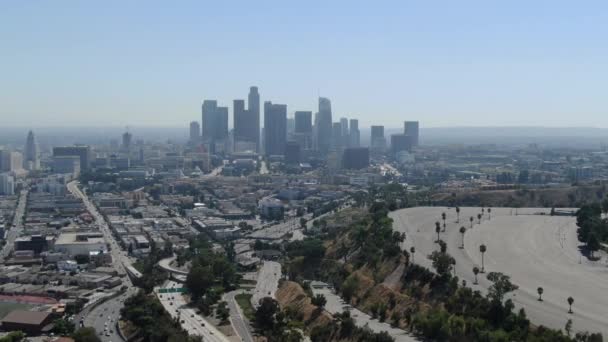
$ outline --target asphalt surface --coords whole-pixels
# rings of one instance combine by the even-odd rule
[[[349,311],[356,325],[360,327],[368,326],[373,331],[377,333],[385,331],[398,342],[415,342],[420,341],[403,330],[391,327],[389,323],[384,323],[353,307],[346,303],[325,283],[317,281],[312,281],[311,284],[312,291],[314,295],[320,294],[326,297],[327,302],[324,309],[332,314],[341,313],[345,311]]]
[[[1,252],[0,257],[0,262],[2,262],[8,257],[12,251],[15,239],[20,235],[23,230],[23,216],[25,212],[27,201],[28,190],[21,191],[17,206],[13,220],[13,226],[6,233],[6,243]]]
[[[473,285],[474,277],[471,269],[475,266],[481,267],[480,245],[485,244],[487,248],[484,258],[486,272],[501,272],[511,277],[512,282],[518,285],[519,289],[508,295],[518,308],[523,307],[532,323],[562,330],[569,318],[573,320],[573,331],[584,331],[608,333],[608,299],[605,295],[608,291],[608,270],[604,262],[590,262],[580,253],[576,232],[575,218],[566,216],[548,216],[550,209],[526,208],[522,209],[502,208],[492,208],[491,217],[486,212],[479,225],[477,216],[481,208],[461,208],[459,224],[454,208],[429,207],[419,207],[399,210],[389,214],[394,220],[394,229],[407,233],[402,248],[409,250],[412,245],[416,248],[414,262],[431,269],[431,263],[426,256],[438,248],[435,221],[442,223],[441,213],[446,212],[446,232],[440,233],[440,238],[447,242],[448,251],[456,260],[456,275],[474,289],[485,293],[491,284],[482,273],[478,275],[479,285]],[[570,295],[574,298],[573,314],[568,314],[567,299]],[[462,237],[458,230],[462,225],[467,228],[464,240],[465,249],[461,249]],[[543,301],[538,301],[537,287],[544,287]],[[474,216],[474,227],[470,228],[469,216]],[[538,215],[541,211],[547,215]]]
[[[225,301],[228,303],[228,307],[230,311],[230,316],[229,318],[232,326],[241,341],[248,342],[252,342],[254,341],[253,337],[251,333],[251,329],[247,321],[242,312],[240,307],[236,301],[235,296],[241,293],[247,293],[248,291],[242,289],[229,292],[224,294],[223,299]]]
[[[120,315],[120,310],[123,306],[124,300],[130,296],[135,291],[129,291],[114,298],[108,300],[94,308],[93,310],[89,311],[84,320],[84,325],[88,327],[93,327],[102,341],[124,341],[118,333],[117,323]]]
[[[162,259],[158,262],[158,265],[163,269],[168,272],[173,273],[179,275],[188,275],[188,271],[181,270],[175,268],[170,265],[176,258],[175,254],[174,256],[168,258]]]
[[[258,273],[257,283],[252,296],[251,300],[254,307],[258,306],[260,299],[267,297],[275,298],[275,294],[278,288],[278,284],[282,274],[281,271],[281,267],[280,263],[272,261],[264,261],[262,266]]]
[[[194,335],[202,336],[205,342],[229,342],[228,338],[224,335],[216,328],[201,316],[197,314],[195,310],[188,307],[184,297],[179,293],[166,293],[160,294],[156,288],[155,292],[161,303],[165,309],[171,316],[173,318],[179,318],[179,321],[183,329],[187,331],[189,335]],[[172,281],[168,281],[164,287],[181,287],[181,285]]]

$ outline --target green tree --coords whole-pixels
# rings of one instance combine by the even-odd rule
[[[573,296],[572,298],[571,296],[567,298],[567,301],[569,305],[569,309],[568,313],[572,314],[573,313],[572,308],[572,306],[574,302]]]
[[[538,287],[537,290],[537,292],[539,296],[538,301],[543,301],[542,296],[542,295],[544,291],[545,290],[541,287]]]
[[[204,295],[205,295],[210,286],[213,284],[213,273],[209,266],[194,266],[190,271],[187,276],[186,281],[186,286],[195,299],[199,298]]]
[[[279,311],[279,306],[276,300],[269,297],[265,297],[260,300],[259,305],[255,313],[255,321],[256,325],[260,330],[264,331],[273,329],[275,325],[275,316]]]
[[[476,265],[472,270],[474,274],[475,278],[474,280],[474,284],[477,285],[478,283],[478,275],[480,272],[480,270]]]
[[[464,235],[465,237],[466,228],[463,226],[461,226],[459,230],[459,231],[461,234],[462,238],[462,242],[460,248],[463,249],[464,249]]]
[[[484,255],[487,250],[487,248],[485,244],[481,244],[479,248],[481,254],[482,262],[482,266],[480,272],[481,273],[485,273],[484,260]]]
[[[414,261],[414,257],[416,250],[414,246],[412,246],[411,248],[410,246],[410,251],[412,258],[412,262]]]
[[[96,334],[94,328],[90,327],[85,327],[78,329],[72,336],[72,337],[75,341],[76,342],[101,342],[101,341]]]
[[[588,239],[586,244],[588,249],[590,253],[591,258],[594,258],[594,253],[599,250],[601,246],[599,241],[595,233],[594,234],[593,232],[589,234]]]
[[[469,221],[470,219],[470,228],[473,228],[473,225],[474,217],[472,216],[471,215]]]
[[[230,313],[230,311],[228,307],[228,303],[224,301],[222,301],[218,303],[216,310],[216,317],[220,320],[222,324],[225,324],[228,320]]]
[[[447,217],[445,212],[442,212],[442,213],[441,217],[442,215],[443,225],[444,229],[443,230],[445,233],[446,221],[446,217]]]
[[[510,277],[499,272],[491,272],[487,274],[487,279],[493,283],[488,289],[488,297],[494,301],[502,303],[504,296],[508,293],[518,289],[518,286],[510,282]]]
[[[312,297],[311,302],[313,305],[317,306],[322,309],[324,308],[327,302],[327,301],[324,295],[320,294],[315,295],[317,296]]]
[[[455,207],[455,209],[457,216],[457,223],[459,223],[460,209],[460,207]]]
[[[434,251],[429,257],[430,260],[432,260],[432,266],[440,276],[445,277],[449,274],[452,269],[453,265],[453,258],[449,254],[436,251]]]
[[[437,244],[440,240],[440,234],[441,230],[440,223],[438,222],[436,222],[435,230],[437,235],[437,242],[436,240]]]
[[[60,319],[56,319],[53,323],[54,324],[53,328],[53,332],[58,335],[64,335],[66,336],[73,333],[75,329],[75,325],[71,322],[61,318]]]

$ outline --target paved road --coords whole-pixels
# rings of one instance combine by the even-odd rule
[[[162,259],[157,263],[160,267],[168,272],[179,275],[188,275],[188,271],[181,270],[175,268],[170,265],[176,258],[175,254],[174,256],[168,258]]]
[[[373,331],[377,333],[384,331],[394,338],[396,342],[415,342],[419,341],[404,330],[391,327],[390,324],[381,322],[365,313],[357,309],[352,307],[343,301],[326,283],[315,281],[311,282],[311,287],[314,295],[320,294],[324,295],[327,301],[324,309],[332,314],[341,313],[344,311],[349,311],[357,326],[361,327],[368,326]]]
[[[254,307],[258,306],[260,299],[266,297],[270,297],[275,298],[275,294],[278,288],[278,283],[281,276],[281,266],[278,262],[270,261],[264,261],[262,266],[258,273],[258,277],[256,286],[253,292],[251,300]]]
[[[13,220],[13,227],[8,230],[6,234],[6,243],[0,254],[0,262],[3,262],[5,258],[9,257],[11,252],[12,252],[14,241],[20,235],[23,230],[23,216],[25,212],[27,202],[28,190],[23,190],[20,194],[17,206]]]
[[[120,314],[120,310],[123,306],[123,301],[137,291],[135,288],[131,288],[126,293],[114,298],[108,300],[96,307],[85,315],[84,325],[88,327],[92,327],[95,329],[102,341],[124,341],[118,333],[117,324]]]
[[[241,340],[245,342],[252,342],[254,341],[253,337],[251,333],[251,329],[247,321],[242,312],[240,307],[236,301],[235,296],[241,293],[247,293],[248,291],[242,289],[229,292],[224,294],[223,300],[227,302],[230,312],[230,322],[236,333]]]
[[[563,329],[568,319],[572,319],[574,330],[608,333],[608,296],[608,270],[603,262],[589,262],[579,251],[574,217],[539,215],[530,214],[544,212],[548,214],[549,209],[528,209],[492,208],[491,219],[485,214],[480,225],[476,222],[480,208],[461,208],[461,223],[456,223],[456,214],[453,208],[428,208],[420,207],[400,210],[389,214],[394,220],[394,228],[407,234],[403,247],[409,249],[412,244],[417,249],[413,260],[422,266],[431,267],[426,255],[437,249],[434,221],[441,221],[441,212],[447,212],[447,232],[439,234],[448,246],[448,251],[456,260],[456,272],[459,277],[466,280],[470,286],[484,293],[491,284],[483,275],[479,275],[479,285],[473,285],[474,277],[472,270],[473,266],[481,266],[481,255],[478,247],[483,243],[488,247],[484,257],[486,272],[497,271],[509,275],[520,288],[509,296],[518,308],[523,307],[533,323],[545,325],[557,329]],[[465,234],[465,249],[459,249],[462,237],[458,230],[461,225],[469,229]],[[568,314],[567,299],[571,295],[574,299],[574,314]],[[544,289],[543,301],[539,302],[536,288],[540,286]],[[470,215],[475,217],[472,230],[469,221]]]
[[[202,336],[205,342],[229,342],[228,338],[201,316],[197,314],[194,309],[188,307],[184,298],[180,293],[168,293],[160,294],[156,288],[155,292],[161,303],[165,309],[171,316],[173,318],[178,318],[183,329],[187,331],[189,335],[194,335]],[[175,282],[170,281],[165,284],[165,287],[177,287],[182,285]]]

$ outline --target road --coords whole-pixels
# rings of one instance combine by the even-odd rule
[[[240,307],[236,301],[235,296],[241,293],[249,292],[242,289],[229,292],[224,294],[223,300],[227,302],[230,313],[230,317],[229,318],[232,326],[236,333],[242,341],[247,342],[252,342],[254,341],[253,337],[251,333],[251,329]]]
[[[418,342],[419,340],[410,335],[405,330],[394,328],[390,324],[381,322],[365,313],[347,304],[325,283],[317,281],[312,281],[311,284],[312,291],[314,295],[321,294],[326,298],[327,302],[324,309],[332,314],[339,313],[348,310],[354,320],[356,325],[360,327],[368,326],[373,331],[377,333],[384,331],[394,338],[396,342]]]
[[[179,275],[188,275],[188,271],[185,271],[178,269],[175,268],[170,265],[176,258],[175,254],[174,256],[168,258],[162,259],[158,262],[158,265],[163,269],[168,272]]]
[[[229,342],[228,338],[224,335],[216,328],[201,316],[197,314],[195,310],[188,307],[184,298],[180,293],[167,293],[161,294],[158,292],[159,288],[155,288],[155,293],[166,311],[170,314],[172,318],[178,318],[183,329],[187,331],[189,335],[194,335],[202,336],[205,342]],[[182,285],[172,281],[168,281],[164,287],[177,287]]]
[[[28,190],[22,190],[19,197],[17,207],[14,215],[13,222],[13,227],[7,231],[6,236],[6,243],[0,254],[0,262],[2,262],[9,257],[12,251],[15,239],[20,235],[23,230],[23,217],[25,213],[27,201],[27,197],[29,192]]]
[[[122,250],[120,246],[114,237],[108,225],[103,216],[99,213],[97,209],[87,196],[78,187],[78,181],[71,181],[67,186],[69,191],[78,198],[82,199],[86,208],[94,218],[97,226],[102,233],[111,250],[110,252],[112,256],[112,265],[116,270],[120,276],[123,276],[123,283],[129,287],[133,286],[130,279],[126,275],[125,265],[130,267],[131,261],[128,257],[127,252]]]
[[[124,294],[122,294],[114,298],[110,299],[99,305],[85,315],[84,325],[88,327],[93,327],[103,341],[125,341],[118,333],[117,324],[120,314],[120,310],[123,306],[124,300],[136,292],[137,288],[131,288]]]
[[[419,207],[400,210],[389,214],[394,220],[394,228],[407,234],[403,247],[409,249],[413,245],[416,249],[414,262],[431,269],[431,262],[425,256],[438,249],[436,242],[435,221],[441,221],[441,212],[447,213],[447,232],[439,234],[448,246],[448,251],[456,260],[456,275],[484,294],[491,284],[483,274],[479,274],[479,285],[472,285],[474,280],[472,268],[481,265],[480,244],[488,246],[484,258],[486,272],[496,271],[511,276],[512,282],[520,287],[506,298],[512,299],[517,308],[524,307],[531,322],[562,330],[569,318],[573,320],[573,331],[584,331],[608,333],[608,316],[605,311],[608,306],[608,272],[603,262],[590,262],[580,253],[576,233],[575,218],[564,216],[532,215],[541,212],[549,213],[550,209],[532,209],[492,208],[491,219],[486,212],[479,225],[477,218],[480,208],[461,208],[461,223],[456,223],[457,217],[454,209],[436,207],[432,208]],[[467,228],[464,241],[465,248],[461,250],[462,237],[458,230],[461,225]],[[570,296],[574,298],[573,314],[568,314],[568,304],[566,299]],[[543,302],[538,301],[537,287],[544,287]],[[474,226],[470,228],[469,216],[474,216]]]
[[[275,294],[278,288],[278,284],[282,274],[281,271],[281,267],[280,263],[272,261],[264,261],[262,266],[258,273],[257,283],[252,296],[252,306],[257,307],[261,298],[270,297],[275,298]]]

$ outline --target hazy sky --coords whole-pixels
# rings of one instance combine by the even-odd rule
[[[148,125],[185,126],[190,120],[200,120],[201,99],[215,99],[231,107],[233,98],[246,98],[249,85],[259,85],[262,100],[288,104],[288,111],[316,109],[318,94],[331,98],[335,116],[359,117],[361,126],[380,124],[397,127],[406,119],[419,119],[423,127],[457,125],[500,125],[587,126],[608,127],[608,1],[461,1],[352,1],[263,1],[117,1],[0,1],[0,125]]]

